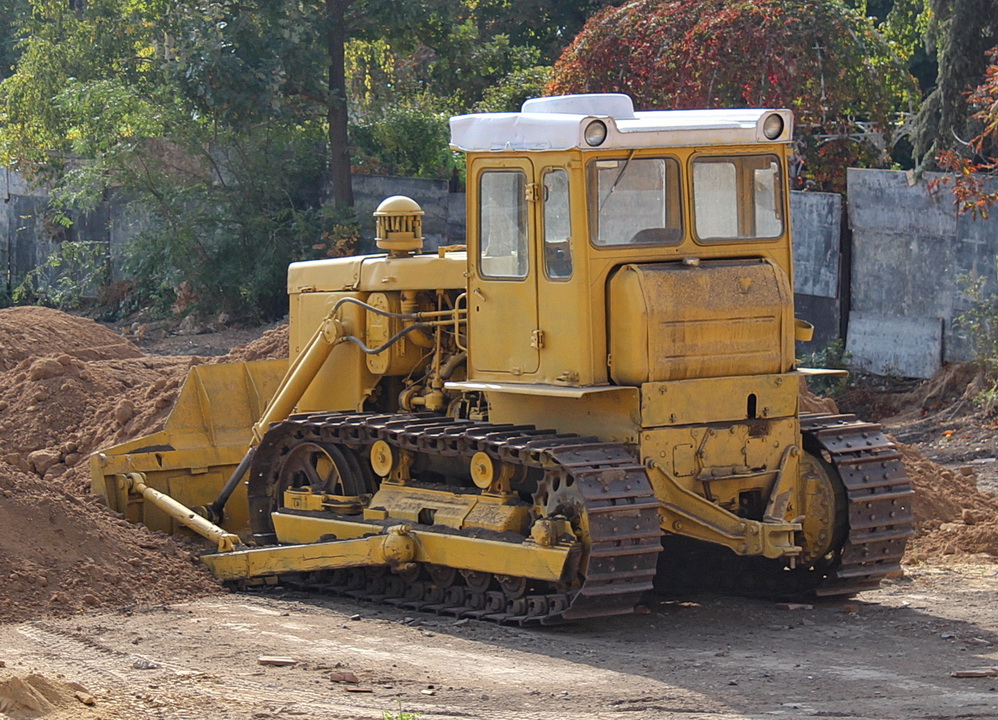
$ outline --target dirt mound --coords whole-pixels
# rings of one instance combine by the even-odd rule
[[[972,404],[973,397],[980,389],[981,379],[979,370],[973,363],[951,364],[944,367],[930,379],[919,383],[909,391],[895,395],[894,406],[898,415],[923,417],[941,411],[952,414]]]
[[[97,449],[160,429],[191,366],[202,359],[186,357],[144,357],[135,347],[97,324],[40,307],[0,311],[0,336],[9,352],[0,363],[0,622],[26,619],[48,613],[64,614],[90,608],[178,600],[219,589],[202,566],[192,563],[190,548],[116,518],[89,493],[90,481],[87,456]]]
[[[839,410],[834,399],[826,397],[820,397],[809,391],[805,378],[801,377],[799,382],[800,386],[800,408],[801,412],[814,413],[825,413],[838,414]]]
[[[985,554],[998,557],[998,497],[978,491],[975,475],[969,467],[963,472],[954,472],[933,462],[912,447],[899,443],[903,461],[916,494],[913,506],[916,536],[909,544],[907,555],[910,562],[957,554]]]
[[[225,355],[216,358],[211,361],[217,363],[240,362],[248,362],[258,360],[287,358],[289,354],[289,325],[282,325],[265,332],[261,337],[251,342],[237,346]]]
[[[21,470],[52,480],[79,464],[90,453],[105,445],[121,441],[160,428],[193,361],[183,357],[83,361],[65,354],[26,358],[0,376],[0,457]]]
[[[141,351],[133,344],[114,332],[88,319],[72,316],[54,309],[38,307],[18,307],[0,310],[0,371],[8,370],[26,359],[57,352],[82,360],[137,358],[142,356]]]
[[[95,705],[94,699],[82,685],[58,679],[53,679],[37,673],[33,673],[23,677],[15,675],[6,678],[0,678],[0,717],[12,720],[33,720],[37,718],[80,717],[85,713],[86,706]]]
[[[184,544],[113,516],[92,496],[85,499],[0,461],[0,622],[27,620],[46,613],[65,614],[96,608],[176,601],[216,591],[218,587]]]

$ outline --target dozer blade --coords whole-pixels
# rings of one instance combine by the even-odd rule
[[[93,491],[104,498],[111,509],[124,514],[129,521],[142,523],[153,530],[174,533],[181,529],[181,524],[131,490],[127,474],[142,472],[146,485],[167,495],[189,508],[211,504],[244,455],[252,435],[252,426],[259,418],[282,380],[288,365],[287,360],[266,360],[253,362],[195,366],[190,372],[162,431],[100,451],[91,458]],[[249,532],[245,486],[239,485],[234,498],[227,505],[222,528],[242,536]]]

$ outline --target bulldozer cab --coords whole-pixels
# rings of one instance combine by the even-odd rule
[[[497,383],[565,386],[634,385],[625,372],[614,378],[611,339],[619,319],[608,314],[610,280],[629,264],[669,262],[691,265],[723,258],[766,259],[790,285],[792,276],[786,182],[786,147],[792,134],[792,115],[780,110],[734,110],[635,113],[629,97],[610,94],[528,100],[521,113],[469,115],[452,119],[452,146],[468,153],[469,379]],[[787,316],[792,315],[792,300],[787,299]]]

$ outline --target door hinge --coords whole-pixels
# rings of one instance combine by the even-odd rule
[[[537,183],[528,183],[525,187],[525,199],[529,202],[533,202],[540,199],[540,185]]]
[[[531,347],[538,349],[542,349],[544,346],[544,331],[539,329],[535,329],[531,335]]]

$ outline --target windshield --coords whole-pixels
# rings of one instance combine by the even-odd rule
[[[603,158],[591,160],[587,166],[590,214],[591,242],[597,246],[615,246],[639,243],[666,244],[678,244],[682,238],[682,217],[680,197],[679,164],[674,158],[646,157],[633,157],[633,152],[630,157],[614,159]]]

